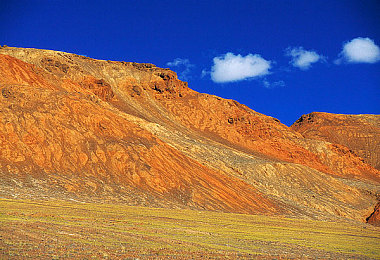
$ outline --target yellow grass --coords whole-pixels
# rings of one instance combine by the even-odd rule
[[[365,224],[341,223],[260,216],[189,210],[159,209],[108,204],[85,203],[62,201],[37,201],[0,199],[0,258],[13,257],[81,258],[120,258],[127,257],[152,258],[180,257],[187,258],[206,256],[213,258],[247,258],[265,256],[314,258],[320,256],[327,258],[336,258],[359,257],[380,259],[380,229]]]

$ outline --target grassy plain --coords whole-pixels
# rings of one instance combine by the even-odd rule
[[[108,204],[85,203],[53,200],[43,201],[0,199],[0,259],[58,259],[65,258],[88,259],[136,259],[187,259],[210,258],[229,259],[258,258],[269,259],[278,258],[369,259],[380,259],[380,229],[364,224],[343,223],[294,219],[280,217],[236,214],[191,210],[161,209]]]

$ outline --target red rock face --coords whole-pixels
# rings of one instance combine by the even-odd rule
[[[2,48],[0,52],[0,148],[0,177],[2,181],[0,193],[4,196],[72,198],[86,200],[104,200],[139,205],[169,207],[186,207],[230,212],[299,215],[315,218],[333,218],[337,216],[365,221],[376,203],[376,195],[380,193],[379,182],[379,171],[370,166],[343,144],[327,142],[320,138],[304,138],[302,131],[282,125],[277,119],[260,114],[237,102],[193,91],[171,71],[147,64],[95,60],[73,54],[42,50],[14,48]]]

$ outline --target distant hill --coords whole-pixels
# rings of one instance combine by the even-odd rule
[[[364,221],[372,214],[380,196],[379,145],[379,115],[341,115],[314,113],[302,117],[289,128],[276,119],[256,112],[238,102],[196,92],[189,88],[187,83],[179,80],[175,72],[150,64],[97,60],[73,54],[49,50],[3,47],[0,51],[0,197],[72,199],[82,201],[101,201],[157,207],[202,209],[238,213],[280,215],[320,219],[345,218]]]
[[[365,162],[380,170],[380,115],[350,115],[336,114],[315,112],[307,115],[304,115],[291,126],[291,129],[295,130],[307,138],[322,140],[343,145],[349,148],[362,158],[363,158]]]

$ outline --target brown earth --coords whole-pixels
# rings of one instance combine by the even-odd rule
[[[244,213],[282,214],[324,219],[344,217],[364,221],[372,212],[380,192],[379,180],[380,172],[368,164],[343,144],[308,137],[282,124],[276,119],[260,114],[237,102],[193,91],[171,71],[148,64],[97,60],[73,54],[53,51],[7,47],[0,49],[0,87],[2,92],[0,107],[0,167],[1,178],[0,195],[4,197],[56,197],[69,199],[121,201],[128,204],[167,207],[186,207]]]

